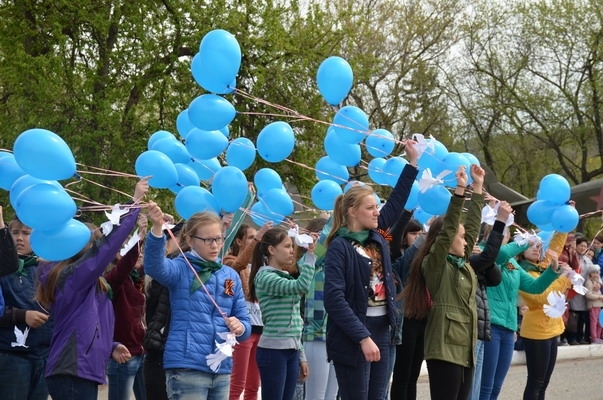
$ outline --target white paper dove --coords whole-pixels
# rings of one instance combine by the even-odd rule
[[[548,316],[552,318],[558,318],[562,316],[565,311],[566,307],[566,299],[565,295],[557,291],[553,291],[548,294],[547,299],[548,303],[543,306],[544,313]]]
[[[428,168],[422,172],[421,178],[418,182],[420,193],[424,193],[430,188],[436,185],[444,183],[442,179],[453,171],[447,170],[441,172],[434,178],[432,175],[431,170]]]
[[[426,149],[430,149],[432,150],[432,154],[435,150],[435,139],[432,138],[432,140],[428,141],[425,139],[424,135],[420,134],[414,134],[413,139],[417,142],[414,147],[417,151],[419,159]]]
[[[575,292],[581,295],[585,295],[588,291],[588,289],[587,288],[583,286],[585,279],[578,273],[572,270],[570,273],[568,278],[571,280],[573,287],[572,287]]]
[[[130,249],[131,249],[140,241],[139,230],[137,229],[132,235],[130,239],[125,243],[123,247],[120,251],[120,254],[122,257],[126,255]]]
[[[536,244],[541,244],[542,243],[542,239],[538,236],[537,236],[533,230],[530,232],[523,232],[517,231],[514,236],[514,242],[519,245],[521,246],[531,243],[529,242]]]
[[[485,223],[489,225],[494,225],[498,212],[501,203],[499,201],[494,207],[488,206],[490,205],[485,205],[482,210],[482,223]],[[510,214],[505,222],[505,226],[511,226],[514,222],[514,215]]]
[[[107,236],[112,230],[114,225],[120,226],[120,217],[129,212],[127,209],[121,209],[121,204],[117,204],[112,207],[111,213],[105,212],[106,217],[107,216],[108,220],[100,225],[101,228],[104,235]]]
[[[215,353],[210,354],[206,356],[206,362],[212,371],[217,372],[220,366],[222,361],[229,357],[232,357],[234,346],[238,343],[234,334],[230,332],[221,332],[217,335],[226,342],[220,343],[215,341],[217,349]]]
[[[11,342],[11,347],[23,347],[27,348],[30,346],[25,345],[25,343],[27,339],[30,328],[28,327],[23,331],[21,331],[16,325],[14,328],[15,338],[16,336],[16,342]]]
[[[314,242],[313,237],[307,234],[300,234],[299,232],[299,228],[296,224],[295,228],[291,228],[288,232],[288,236],[294,238],[295,244],[306,249]]]

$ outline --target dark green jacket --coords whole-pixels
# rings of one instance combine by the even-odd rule
[[[477,317],[475,296],[477,284],[476,275],[467,262],[461,268],[447,261],[447,256],[461,220],[464,198],[455,195],[452,198],[444,219],[443,226],[422,265],[422,270],[433,304],[429,315],[425,333],[425,360],[440,360],[470,368],[474,367],[474,348],[477,338]],[[478,235],[481,218],[481,209],[483,205],[483,195],[473,194],[468,206],[466,221],[464,225],[466,242],[465,259],[470,255]]]

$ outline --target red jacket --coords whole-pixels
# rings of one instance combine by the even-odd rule
[[[115,324],[113,341],[121,343],[126,346],[132,356],[142,355],[144,351],[143,346],[143,341],[146,329],[143,320],[145,305],[145,296],[143,292],[144,282],[144,270],[140,269],[140,276],[137,283],[130,275],[134,268],[138,259],[139,253],[139,246],[136,245],[121,258],[113,269],[105,274],[106,279],[112,288],[113,294],[112,300],[115,314]]]

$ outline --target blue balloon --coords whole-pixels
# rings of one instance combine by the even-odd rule
[[[417,208],[413,215],[413,218],[420,222],[421,224],[425,225],[433,215],[426,212],[422,209],[420,208],[421,207]]]
[[[222,153],[228,146],[228,140],[219,130],[204,131],[194,127],[189,133],[186,140],[186,148],[191,156],[199,160],[207,160],[215,157]]]
[[[176,128],[181,137],[185,139],[192,128],[196,127],[190,122],[188,115],[188,109],[184,109],[186,110],[181,111],[177,117],[176,122]]]
[[[28,174],[40,179],[51,180],[60,180],[73,177],[76,173],[76,166],[75,159],[68,145],[61,137],[50,131],[38,128],[26,130],[17,137],[13,147],[14,157],[21,168]]]
[[[273,213],[284,217],[288,216],[293,213],[294,209],[294,205],[292,200],[289,194],[283,189],[275,188],[269,190],[261,196],[261,200],[265,205],[266,208]]]
[[[321,94],[330,105],[334,106],[340,104],[350,92],[353,84],[353,71],[347,61],[340,57],[332,56],[323,61],[319,67],[317,73],[317,84]]]
[[[551,223],[552,216],[557,207],[555,203],[548,201],[542,200],[538,200],[529,205],[527,212],[527,216],[529,221],[533,224],[538,226],[542,226]]]
[[[16,205],[15,210],[21,222],[32,229],[47,230],[53,230],[65,224],[74,217],[77,210],[75,202],[63,188],[51,183],[41,182],[32,185],[22,190],[16,200]]]
[[[186,164],[180,163],[175,163],[174,165],[177,171],[178,177],[177,184],[169,188],[172,192],[176,194],[180,192],[183,188],[191,186],[200,186],[200,180],[196,172],[193,168]]]
[[[177,184],[178,176],[176,168],[171,160],[164,154],[155,150],[149,150],[139,155],[135,163],[135,169],[138,176],[142,177],[151,176],[149,180],[149,186],[156,188],[168,188]]]
[[[359,108],[354,106],[346,106],[338,110],[334,118],[332,128],[341,139],[343,141],[347,143],[357,144],[364,140],[369,133],[369,122],[367,114]]]
[[[14,155],[9,153],[1,158],[0,159],[0,188],[6,190],[10,190],[15,181],[22,176],[26,175],[26,173],[16,162]]]
[[[236,115],[236,111],[233,105],[224,98],[214,94],[204,94],[194,99],[190,104],[188,110],[188,116],[191,123],[196,127],[202,130],[210,131],[217,130],[231,123]]]
[[[256,150],[252,141],[244,137],[239,137],[230,143],[226,151],[226,160],[227,164],[238,168],[243,171],[250,167],[255,160]]]
[[[571,189],[567,180],[559,174],[549,174],[542,178],[539,187],[537,198],[539,200],[547,200],[559,205],[565,204],[569,201],[571,194]]]
[[[262,226],[266,223],[271,221],[274,225],[278,225],[284,221],[284,217],[273,213],[268,210],[263,202],[257,202],[250,208],[250,215],[253,222],[258,226]]]
[[[46,231],[33,228],[30,238],[31,247],[36,255],[41,258],[48,261],[57,261],[66,260],[76,255],[89,243],[91,236],[91,230],[83,223],[74,219],[72,219],[53,230]]]
[[[150,149],[151,150],[156,150],[161,152],[168,156],[172,161],[174,163],[185,163],[189,161],[191,157],[185,145],[178,140],[174,138],[165,138],[154,142]]]
[[[408,197],[404,207],[404,209],[408,210],[412,210],[417,208],[419,203],[418,199],[419,191],[419,185],[417,181],[414,181],[412,185],[411,190]]]
[[[384,167],[387,161],[383,158],[374,158],[369,162],[368,169],[368,176],[372,179],[374,183],[381,185],[385,185],[388,183],[388,179],[387,175],[384,170]]]
[[[366,148],[369,154],[375,157],[385,157],[391,154],[396,144],[393,134],[387,130],[383,129],[376,129],[371,132],[365,139]]]
[[[48,183],[54,185],[63,191],[63,187],[57,181],[41,180],[26,174],[16,179],[10,189],[9,196],[9,200],[14,209],[16,209],[17,203],[17,199],[23,190],[35,184],[40,183]]]
[[[408,164],[408,161],[401,157],[397,156],[398,157],[393,157],[387,160],[383,168],[384,171],[387,177],[387,184],[392,187],[395,187],[398,181],[400,175],[406,164]]]
[[[192,159],[186,164],[190,167],[196,172],[200,180],[206,181],[210,180],[217,171],[222,168],[217,158],[213,158],[206,160],[202,160]]]
[[[563,205],[558,207],[552,214],[551,223],[555,231],[566,233],[570,232],[575,229],[578,224],[579,220],[579,215],[576,209],[569,205]]]
[[[203,68],[215,78],[219,82],[223,84],[230,84],[236,77],[240,68],[242,57],[240,47],[234,35],[222,29],[217,29],[209,32],[202,39],[199,50],[200,62]]]
[[[469,184],[472,180],[470,177],[470,168],[471,164],[467,158],[459,153],[455,152],[449,152],[442,160],[443,166],[444,164],[443,170],[451,171],[451,173],[447,175],[443,178],[445,185],[449,187],[455,187],[458,183],[455,174],[460,166],[465,166]]]
[[[232,166],[226,166],[217,171],[213,178],[211,190],[221,209],[227,212],[235,212],[241,207],[247,195],[248,187],[247,179],[241,170]]]
[[[197,53],[193,58],[191,62],[191,69],[192,75],[196,83],[204,89],[209,92],[217,94],[227,94],[231,93],[236,85],[236,81],[226,82],[220,79],[211,68],[207,68],[202,61],[202,57],[200,53]]]
[[[258,154],[266,161],[273,163],[279,162],[287,158],[293,150],[295,143],[295,136],[293,130],[290,125],[285,122],[278,121],[269,124],[262,129],[257,138],[256,143]]]
[[[170,132],[164,130],[160,130],[155,132],[148,138],[147,145],[148,150],[153,150],[153,147],[156,142],[165,139],[171,139],[177,141],[176,137]]]
[[[0,149],[0,161],[3,157],[8,156],[13,154],[7,151],[1,151]]]
[[[223,127],[218,130],[227,138],[231,137],[230,136],[230,130],[228,125],[227,125]]]
[[[204,188],[197,186],[188,186],[181,189],[176,196],[174,201],[176,210],[183,219],[189,219],[194,214],[198,212],[209,211],[218,214],[220,213],[220,208],[218,202],[210,192]]]
[[[421,172],[429,168],[434,177],[436,176],[445,169],[445,167],[442,161],[447,154],[449,153],[445,146],[440,142],[432,138],[427,140],[429,144],[433,143],[433,148],[429,147],[423,152],[418,161],[418,168]],[[452,171],[453,175],[456,170]]]
[[[311,198],[314,204],[318,209],[325,210],[333,210],[335,202],[338,196],[343,193],[340,185],[335,182],[331,180],[323,180],[315,184],[311,192]]]
[[[443,185],[439,184],[440,185],[435,185],[423,192],[419,192],[418,197],[418,202],[421,209],[430,214],[435,215],[440,215],[445,213],[448,207],[452,195],[448,189]]]
[[[318,160],[315,169],[316,177],[320,180],[330,180],[334,181],[338,184],[345,184],[349,179],[349,173],[346,167],[337,163],[331,159],[327,155]]]
[[[283,186],[282,180],[277,172],[270,168],[262,168],[255,173],[254,178],[254,184],[258,193],[258,197],[262,197],[265,193],[272,189],[277,188],[282,188]]]
[[[481,165],[479,159],[474,155],[470,153],[466,152],[460,154],[464,156],[469,160],[470,164],[479,166]]]
[[[332,160],[339,164],[346,166],[355,166],[359,164],[361,159],[361,150],[360,145],[347,143],[342,141],[332,128],[329,128],[324,140],[324,147],[327,154]]]

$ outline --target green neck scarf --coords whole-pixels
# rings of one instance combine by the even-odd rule
[[[213,261],[209,261],[194,259],[187,257],[188,261],[194,266],[197,273],[199,277],[204,284],[208,281],[215,272],[222,268],[222,265],[218,263]],[[190,292],[191,294],[201,287],[201,285],[195,276],[193,276],[192,285],[191,283]]]
[[[138,269],[136,268],[134,268],[130,273],[130,277],[134,283],[139,283],[141,279],[140,278],[140,274]]]
[[[20,277],[28,277],[29,275],[25,268],[34,265],[38,263],[38,259],[37,256],[33,255],[21,256],[19,256],[19,267],[15,274]]]
[[[519,264],[526,272],[535,271],[539,273],[543,273],[546,268],[543,268],[538,265],[532,263],[525,259],[519,260]]]
[[[466,262],[465,258],[456,256],[451,254],[448,254],[446,258],[448,262],[449,262],[458,268],[462,268],[465,266]]]
[[[357,242],[364,245],[368,239],[370,230],[365,230],[357,232],[351,232],[348,227],[342,227],[337,230],[337,235],[345,238],[349,240]]]

